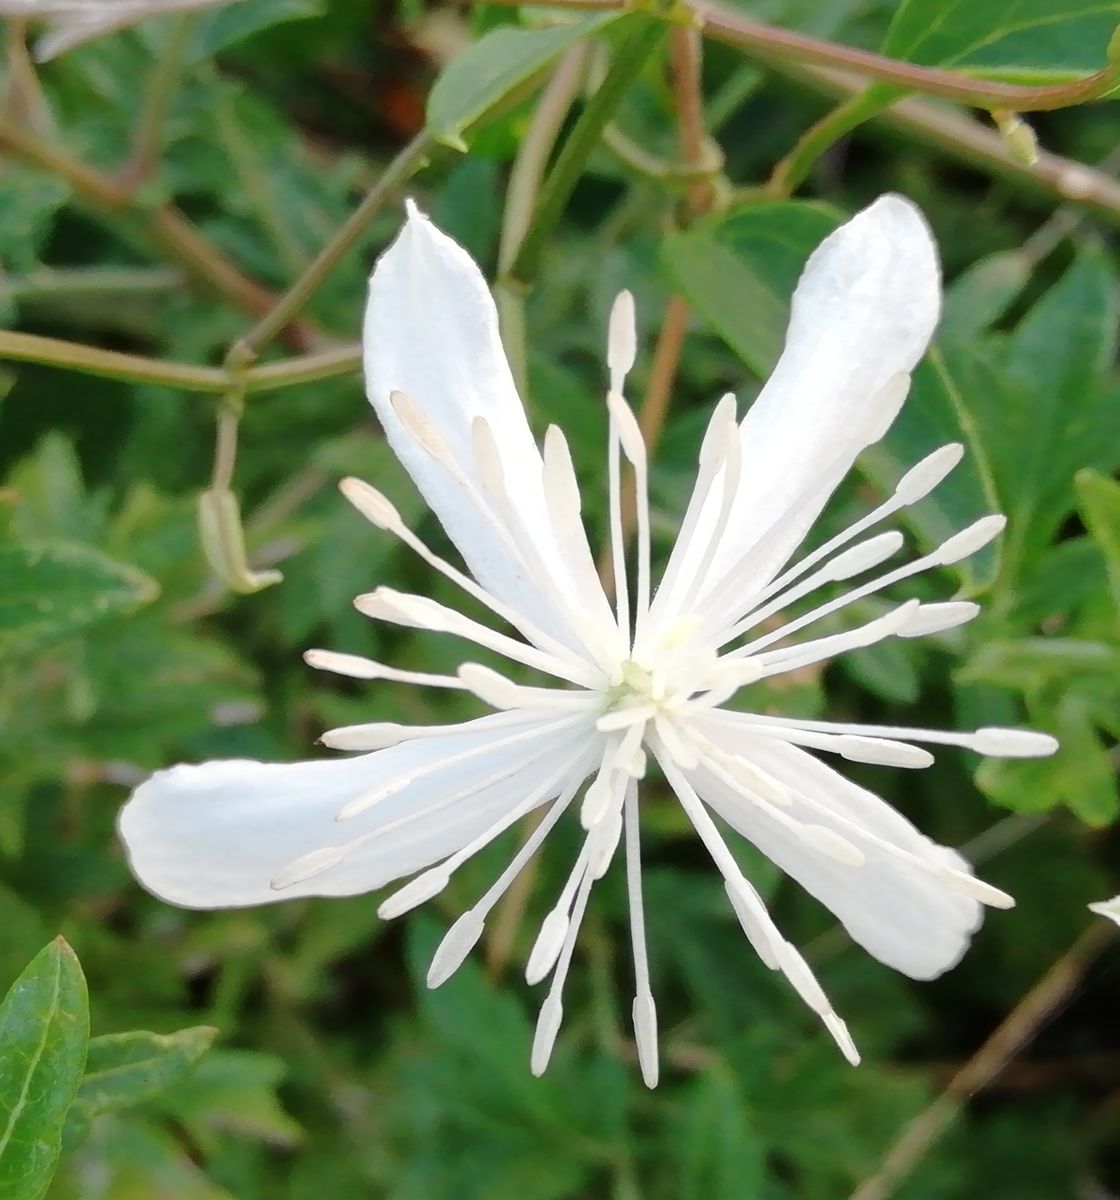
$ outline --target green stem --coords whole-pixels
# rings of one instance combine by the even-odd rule
[[[0,360],[30,362],[128,382],[163,385],[197,393],[222,394],[228,389],[228,374],[222,369],[151,359],[140,356],[110,351],[57,339],[10,331],[0,331]]]
[[[187,49],[194,24],[193,15],[188,13],[178,17],[157,57],[147,85],[143,106],[134,137],[130,161],[123,174],[124,185],[133,190],[155,173],[159,160],[166,122],[173,97],[182,77]]]
[[[559,154],[541,194],[533,219],[509,272],[509,277],[525,285],[532,283],[538,272],[544,249],[558,222],[583,171],[588,158],[600,140],[603,128],[644,63],[663,38],[667,28],[664,23],[636,13],[630,20],[630,34],[618,49],[600,86],[588,101]]]
[[[0,360],[28,362],[126,382],[159,385],[197,394],[226,395],[231,387],[231,373],[226,369],[155,359],[107,350],[58,339],[10,331],[0,331]],[[263,393],[352,373],[360,367],[361,349],[358,344],[348,344],[327,350],[258,366],[245,371],[240,378],[246,394]]]
[[[868,91],[849,97],[827,113],[804,133],[787,155],[776,164],[765,187],[766,194],[775,198],[784,198],[792,195],[807,177],[814,163],[838,141],[887,106],[891,100],[881,98],[881,89],[875,89],[880,97]]]
[[[586,42],[571,47],[562,57],[542,93],[512,167],[505,198],[498,254],[498,276],[494,289],[502,340],[518,390],[524,399],[528,399],[526,328],[523,288],[507,277],[528,229],[549,157],[580,86],[588,51]]]
[[[261,350],[297,315],[330,272],[365,232],[373,217],[390,194],[415,173],[434,147],[433,138],[423,130],[405,146],[385,169],[359,205],[282,297],[268,307],[262,318],[251,330],[232,345],[227,356],[229,365],[246,365],[254,362]]]
[[[1043,150],[1030,168],[1012,155],[997,132],[966,115],[916,97],[906,97],[877,114],[866,129],[901,133],[909,143],[919,143],[949,158],[1013,184],[1021,195],[1037,197],[1046,203],[1067,202],[1091,211],[1114,226],[1120,225],[1120,183],[1101,170]],[[842,98],[864,93],[864,82],[845,73],[797,64],[782,64],[775,73],[825,94]]]

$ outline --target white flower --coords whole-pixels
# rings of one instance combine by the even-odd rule
[[[1088,908],[1094,913],[1111,920],[1120,926],[1120,894],[1110,900],[1089,904]]]
[[[48,30],[35,45],[35,56],[38,61],[47,61],[70,49],[104,35],[127,27],[154,16],[189,12],[237,2],[239,0],[0,0],[0,15],[49,21]]]
[[[499,342],[495,310],[484,280],[467,253],[411,207],[407,224],[373,271],[365,333],[368,391],[389,440],[468,566],[468,576],[435,554],[372,486],[350,478],[341,487],[353,505],[522,636],[510,636],[432,600],[382,586],[355,601],[360,611],[380,621],[459,637],[551,678],[547,686],[520,684],[486,666],[465,661],[454,676],[424,675],[333,651],[308,651],[309,664],[345,675],[468,690],[497,711],[453,726],[360,725],[330,730],[322,741],[360,757],[285,765],[230,760],[162,771],[138,789],[120,818],[133,869],[146,887],[172,903],[200,908],[258,904],[291,896],[354,894],[420,872],[379,907],[383,917],[397,916],[439,892],[464,861],[534,809],[544,814],[491,889],[451,927],[430,965],[429,985],[447,980],[481,936],[488,912],[567,810],[573,807],[587,834],[564,889],[542,926],[526,967],[531,984],[552,976],[532,1050],[532,1071],[545,1069],[560,1022],[562,989],[590,891],[624,841],[636,986],[633,1016],[642,1073],[652,1087],[657,1077],[656,1021],[646,956],[639,858],[639,782],[656,762],[723,877],[731,905],[755,951],[813,1007],[853,1064],[858,1052],[803,957],[777,930],[760,896],[740,871],[713,817],[745,836],[836,915],[851,936],[879,960],[917,979],[933,978],[957,962],[981,920],[981,904],[1009,907],[1012,898],[977,879],[960,855],[925,838],[898,812],[809,753],[908,768],[927,767],[933,756],[918,744],[962,746],[983,754],[1030,757],[1054,752],[1055,739],[1031,731],[990,728],[964,733],[788,719],[722,707],[742,687],[893,636],[914,637],[959,626],[978,611],[970,602],[898,602],[843,633],[830,618],[899,581],[968,556],[1000,533],[1004,517],[985,516],[925,556],[876,574],[904,542],[899,532],[864,534],[928,494],[962,458],[959,444],[940,447],[907,473],[885,502],[791,567],[791,555],[858,454],[888,429],[939,316],[939,275],[935,248],[923,218],[907,200],[887,195],[828,237],[808,262],[795,294],[785,353],[741,424],[731,395],[718,402],[703,440],[695,488],[655,595],[652,589],[644,445],[622,390],[636,353],[632,298],[623,292],[609,320],[608,471],[616,605],[601,587],[580,515],[580,497],[564,434],[553,426],[537,450]],[[638,536],[633,579],[622,547],[621,456],[634,466]],[[799,616],[788,615],[810,592],[866,573],[871,577]],[[828,632],[797,642],[792,637],[819,622]]]

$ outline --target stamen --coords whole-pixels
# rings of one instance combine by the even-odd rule
[[[374,751],[393,747],[407,741],[423,740],[436,737],[458,735],[464,731],[461,723],[440,725],[412,726],[389,722],[374,722],[338,727],[324,732],[319,739],[320,743],[333,749],[352,751]],[[512,711],[507,713],[486,715],[487,728],[500,729],[538,721],[539,717],[534,713]]]
[[[680,611],[676,598],[681,579],[698,552],[695,543],[696,528],[708,506],[710,498],[718,480],[721,487],[721,504],[731,493],[724,470],[729,455],[739,451],[730,449],[740,438],[736,417],[734,396],[729,393],[721,397],[710,418],[700,447],[697,475],[689,501],[656,595],[652,601],[649,616],[650,628],[671,623],[671,615]],[[647,651],[644,639],[642,644],[635,644],[635,656]]]
[[[545,796],[552,792],[571,771],[566,763],[511,811],[503,815],[469,843],[440,863],[416,876],[408,883],[385,899],[378,908],[378,915],[386,920],[399,916],[436,895],[446,887],[455,871],[509,828],[539,806]],[[554,806],[537,828],[544,824],[546,834],[561,814]],[[538,845],[545,835],[534,830],[525,845]],[[525,850],[524,845],[510,865],[519,871]],[[567,792],[567,800],[562,793],[560,798],[566,806],[578,786],[578,779]]]
[[[476,905],[461,915],[444,936],[434,955],[427,974],[427,987],[434,988],[440,986],[457,970],[483,933],[487,916],[541,845],[569,806],[581,782],[578,778],[555,801],[549,811],[527,838],[513,859]]]
[[[569,624],[574,611],[557,588],[554,573],[545,568],[534,548],[527,558],[525,538],[517,538],[522,523],[515,518],[512,525],[499,514],[458,462],[439,433],[407,396],[400,392],[392,392],[390,399],[405,428],[425,451],[444,467],[497,535],[540,592],[557,606],[557,611]],[[579,641],[578,631],[572,629]]]
[[[837,1036],[837,1029],[847,1029],[833,1011],[823,991],[801,954],[781,936],[757,895],[747,882],[694,788],[668,757],[664,757],[655,751],[667,779],[728,885],[739,891],[739,898],[760,927],[761,938],[769,949],[770,956],[805,1002],[823,1018],[831,1016],[834,1020],[824,1022],[846,1055],[846,1042]]]
[[[382,585],[373,592],[360,595],[353,601],[356,609],[372,619],[432,632],[452,634],[474,642],[522,664],[588,688],[598,688],[603,677],[587,663],[575,658],[560,658],[530,645],[519,642],[427,597],[398,591]]]
[[[339,808],[334,819],[339,822],[350,820],[386,799],[399,793],[422,779],[486,755],[548,735],[554,734],[580,723],[582,719],[579,715],[541,723],[493,741],[485,742],[444,758],[415,767],[350,800]],[[427,816],[512,774],[526,764],[515,762],[514,766],[506,762],[495,774],[423,811]],[[388,829],[395,828],[395,823],[378,831],[381,835]],[[540,751],[535,751],[527,759],[531,762]]]
[[[632,1006],[632,1017],[639,1063],[644,1083],[650,1088],[656,1087],[659,1074],[656,1006],[651,991],[646,938],[642,889],[637,785],[632,782],[627,786],[624,807],[627,888],[635,982],[635,994]]]
[[[303,654],[304,661],[311,667],[347,677],[365,680],[384,680],[432,687],[462,689],[463,685],[460,680],[452,676],[402,670],[360,656],[321,649],[309,649]]]
[[[974,553],[996,537],[1006,524],[1006,518],[998,513],[981,518],[952,536],[932,552],[847,592],[744,647],[731,652],[731,657],[740,657],[773,643],[865,597],[933,567],[951,565]],[[730,641],[758,623],[757,615],[750,615],[729,631],[723,641]]]
[[[469,662],[460,665],[457,674],[458,684],[486,703],[499,710],[529,709],[536,710],[592,710],[602,702],[596,693],[582,689],[573,691],[554,688],[525,686],[517,683],[491,668],[479,663]]]
[[[522,511],[514,504],[509,492],[500,452],[489,423],[483,417],[476,417],[472,423],[472,442],[475,460],[496,510],[530,575],[559,610],[569,626],[590,653],[597,654],[600,665],[608,667],[615,657],[611,654],[613,622],[602,629],[593,618],[596,596],[603,592],[598,579],[588,595],[580,588],[578,570],[573,572],[567,562],[562,562],[568,579],[558,580],[555,568],[547,563],[541,553],[539,532],[528,528]]]
[[[627,376],[633,367],[637,352],[636,314],[633,296],[628,290],[623,290],[617,296],[612,306],[608,327],[607,360],[611,392],[621,393]]]
[[[862,518],[813,551],[766,586],[736,603],[734,610],[736,615],[756,606],[788,586],[836,550],[875,525],[923,498],[938,486],[961,461],[965,450],[960,443],[950,443],[933,452],[909,470],[901,479],[888,499]],[[706,612],[718,612],[727,607],[728,593],[739,584],[755,553],[753,546],[716,587],[703,598],[701,606]],[[809,499],[809,489],[803,489],[788,511],[793,511]],[[780,520],[773,528],[780,528]]]
[[[552,424],[546,431],[542,461],[542,484],[546,505],[561,552],[565,558],[582,595],[596,613],[596,627],[601,629],[608,643],[607,648],[610,659],[619,659],[625,656],[626,644],[619,634],[614,613],[603,590],[582,519],[582,498],[567,442],[560,428]]]
[[[541,629],[519,610],[501,600],[435,552],[416,534],[406,526],[394,506],[378,491],[366,482],[355,477],[346,477],[339,483],[340,490],[346,499],[376,527],[396,537],[426,563],[519,631],[539,648],[565,660],[574,658],[571,648]]]
[[[897,632],[896,636],[907,638],[916,638],[944,632],[960,626],[974,619],[980,613],[980,605],[966,601],[951,601],[936,603],[923,603],[908,624]]]
[[[553,974],[552,986],[540,1012],[531,1054],[531,1072],[539,1077],[547,1067],[562,1020],[562,993],[579,929],[586,907],[593,880],[591,871],[585,871],[576,896],[567,932]]]
[[[610,392],[607,398],[608,406],[619,431],[620,445],[633,469],[637,523],[638,567],[634,642],[637,640],[639,624],[648,613],[651,598],[650,521],[647,456],[643,436],[634,414],[618,393]]]
[[[1060,744],[1050,735],[1032,730],[997,727],[986,727],[973,731],[950,731],[919,728],[842,723],[721,711],[712,715],[753,735],[778,737],[783,740],[790,740],[789,735],[809,730],[838,735],[851,735],[871,739],[896,739],[962,747],[987,756],[1019,758],[1045,757],[1055,752]]]
[[[896,608],[853,629],[765,653],[757,653],[759,646],[777,639],[768,635],[743,648],[760,667],[764,677],[780,674],[830,659],[853,650],[872,645],[893,635],[910,621],[920,605],[918,600],[912,599],[904,602]],[[798,622],[791,622],[787,630]]]

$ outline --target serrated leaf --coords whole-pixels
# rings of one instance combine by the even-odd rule
[[[537,29],[503,26],[489,32],[450,62],[429,92],[425,126],[436,139],[456,149],[467,150],[464,132],[492,109],[515,96],[541,71],[573,45],[600,32],[621,17],[620,13],[606,13],[584,18],[571,24]]]
[[[131,1107],[159,1094],[187,1073],[210,1047],[217,1033],[215,1027],[202,1026],[187,1029],[168,1035],[139,1031],[97,1037],[90,1040],[86,1071],[75,1102],[87,1117]]]
[[[112,559],[91,547],[67,542],[40,542],[27,544],[0,546],[0,578],[5,582],[0,594],[0,654],[23,654],[83,630],[100,621],[129,612],[154,599],[159,590],[154,580],[136,569]]]
[[[671,234],[662,245],[662,260],[674,284],[755,375],[765,377],[780,355],[788,316],[788,305],[798,276],[810,252],[840,223],[837,213],[823,206],[796,201],[752,206],[687,232]],[[950,533],[996,507],[985,447],[971,414],[970,398],[955,366],[934,349],[915,372],[911,396],[885,438],[862,454],[857,466],[877,485],[889,489],[910,466],[934,449],[950,441],[963,441],[969,450],[966,460],[934,495],[901,515],[926,549],[931,549]],[[993,547],[959,566],[969,592],[982,590],[995,575],[996,551]]]
[[[881,46],[884,54],[916,63],[964,68],[990,78],[1027,83],[1077,78],[1102,68],[1106,62],[1106,48],[1120,17],[1120,4],[1113,0],[936,0],[904,0],[895,13]]]
[[[1120,606],[1120,483],[1093,470],[1082,470],[1075,478],[1075,484],[1081,504],[1081,511],[1094,543],[1105,560],[1111,589],[1118,606]]]
[[[85,1064],[89,1032],[88,1002],[84,977],[74,951],[60,937],[43,949],[14,983],[0,1007],[0,1196],[5,1200],[37,1200],[45,1193],[57,1165],[64,1121],[79,1086]]]

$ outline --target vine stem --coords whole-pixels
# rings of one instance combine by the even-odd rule
[[[59,339],[0,329],[0,360],[30,362],[126,382],[155,384],[198,394],[226,395],[235,381],[235,374],[224,368],[201,366],[112,351]],[[361,360],[361,347],[354,342],[334,348],[252,367],[237,375],[236,382],[248,394],[269,392],[304,383],[317,381],[357,371]]]
[[[1116,85],[1120,69],[1111,63],[1097,72],[1068,83],[1035,87],[978,79],[962,73],[912,64],[750,19],[737,10],[703,0],[682,0],[679,8],[686,19],[711,38],[747,52],[767,65],[779,59],[845,70],[906,91],[915,91],[986,109],[999,108],[1017,112],[1040,111],[1067,107],[1099,98]],[[555,6],[600,9],[634,8],[634,0],[551,0]],[[520,5],[521,0],[486,0],[498,5]],[[648,12],[660,11],[643,4]]]

